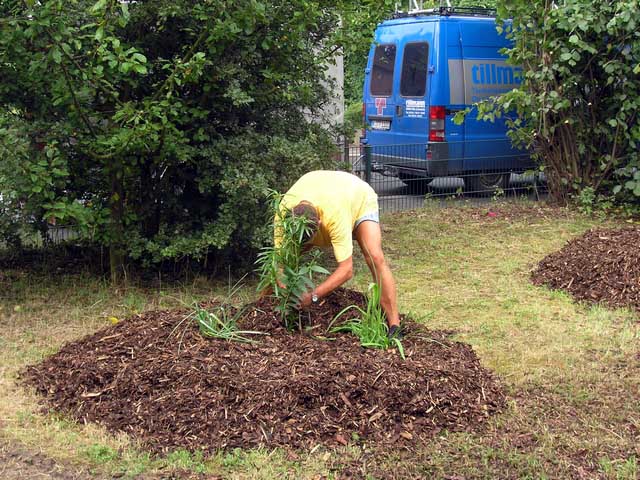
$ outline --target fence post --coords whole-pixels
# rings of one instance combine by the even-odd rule
[[[369,184],[371,184],[372,158],[372,146],[367,143],[364,147],[365,172],[365,181]]]
[[[343,163],[344,167],[342,168],[349,168],[349,171],[353,171],[353,164],[350,157],[350,147],[347,134],[344,137],[343,158]]]

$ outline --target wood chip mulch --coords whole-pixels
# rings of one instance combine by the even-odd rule
[[[593,303],[604,303],[613,307],[625,307],[640,310],[640,227],[629,227],[616,230],[606,229],[594,229],[577,238],[570,241],[560,250],[544,258],[532,273],[533,284],[545,285],[553,289],[562,289],[571,293],[576,299]]]
[[[483,369],[471,346],[450,340],[447,332],[430,331],[406,318],[405,360],[394,350],[364,349],[351,334],[336,334],[327,339],[326,327],[337,312],[353,303],[363,305],[362,294],[340,289],[311,310],[306,321],[312,325],[303,333],[288,333],[281,325],[273,305],[268,298],[247,306],[240,324],[244,329],[257,329],[269,334],[253,345],[202,338],[193,321],[184,321],[186,311],[157,311],[139,315],[65,346],[56,354],[22,371],[22,381],[44,396],[47,407],[82,421],[99,422],[114,432],[123,431],[140,440],[155,453],[180,448],[210,452],[234,447],[277,446],[295,449],[363,443],[373,447],[406,446],[425,441],[442,430],[469,431],[480,428],[489,416],[501,410],[505,403],[504,390],[491,373]]]

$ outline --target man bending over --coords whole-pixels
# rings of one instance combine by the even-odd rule
[[[281,206],[292,211],[294,215],[304,215],[308,220],[308,225],[312,226],[313,234],[304,247],[332,247],[338,266],[327,278],[312,291],[304,293],[300,300],[300,307],[304,308],[324,297],[353,277],[353,237],[357,241],[375,281],[381,287],[381,305],[385,313],[389,329],[389,336],[400,336],[400,324],[394,279],[390,269],[385,260],[381,244],[381,231],[379,223],[379,210],[377,196],[373,189],[365,182],[350,173],[339,171],[312,171],[302,176],[283,197]]]

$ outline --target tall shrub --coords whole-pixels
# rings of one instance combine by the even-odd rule
[[[262,194],[266,187],[284,189],[302,172],[325,165],[331,151],[328,137],[315,121],[328,97],[323,79],[330,46],[328,40],[338,23],[334,9],[320,0],[233,0],[155,0],[151,2],[123,2],[119,0],[28,0],[0,2],[0,107],[2,114],[0,137],[4,151],[15,152],[24,167],[0,173],[1,189],[13,192],[0,200],[18,207],[30,218],[57,220],[76,225],[88,238],[109,247],[114,280],[121,274],[126,257],[152,262],[188,257],[202,258],[214,252],[242,257],[264,240]]]
[[[589,0],[540,1],[511,0],[499,2],[499,13],[502,18],[513,20],[512,27],[507,27],[516,44],[509,52],[513,63],[521,65],[525,71],[521,88],[498,98],[497,104],[504,111],[518,110],[521,120],[514,122],[514,138],[532,149],[544,168],[552,195],[559,200],[566,200],[588,188],[590,192],[616,193],[636,203],[640,197],[640,182],[638,144],[640,137],[638,114],[640,107],[640,39],[638,33],[638,0],[621,0],[596,2]],[[481,110],[489,117],[495,114],[488,105]]]

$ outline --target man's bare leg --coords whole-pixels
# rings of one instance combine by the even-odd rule
[[[389,327],[399,325],[400,321],[397,304],[397,298],[395,282],[391,271],[385,260],[381,244],[381,232],[380,225],[376,222],[367,220],[359,224],[355,232],[355,237],[362,251],[368,266],[376,283],[381,286],[381,305],[386,315]]]

